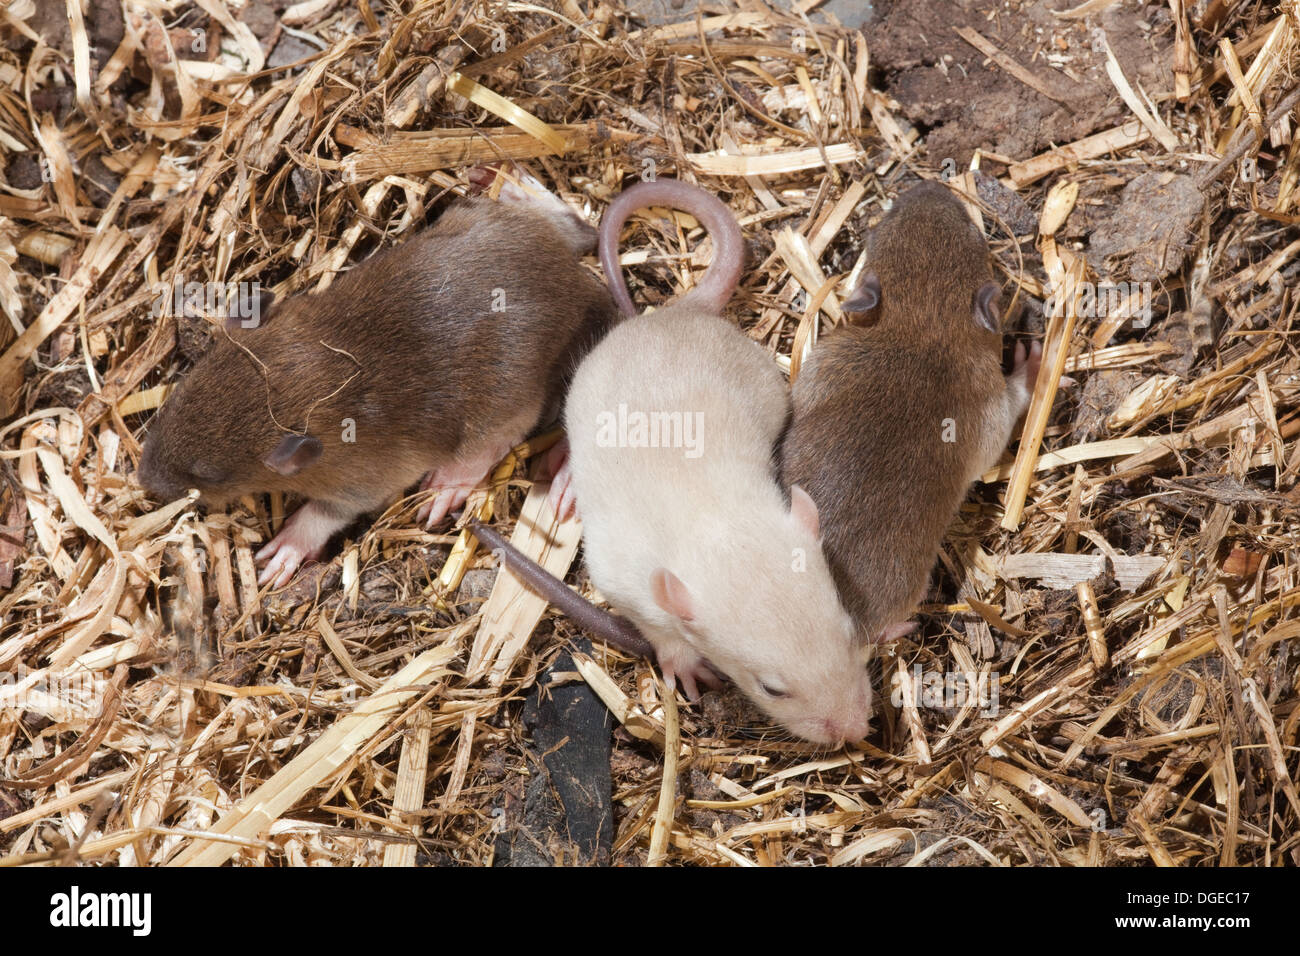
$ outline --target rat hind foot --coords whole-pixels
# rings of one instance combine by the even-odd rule
[[[493,468],[513,448],[514,442],[505,442],[485,448],[468,459],[452,461],[427,473],[420,485],[420,491],[431,494],[429,498],[417,511],[417,522],[429,530],[443,520],[447,515],[463,506],[473,491],[490,475]]]
[[[472,182],[487,189],[498,175],[503,179],[498,198],[503,202],[536,206],[553,214],[574,215],[567,204],[538,180],[519,166],[513,166],[509,171],[509,176],[503,175],[501,170],[490,166],[479,166],[469,173]]]
[[[487,189],[499,175],[503,181],[498,195],[500,202],[530,208],[548,219],[560,234],[566,245],[577,254],[583,255],[595,248],[596,230],[562,199],[521,167],[511,164],[510,177],[494,166],[479,166],[470,171],[469,178],[475,185]]]
[[[569,466],[569,445],[567,437],[559,441],[546,453],[538,470],[537,476],[538,480],[551,480],[551,487],[547,496],[547,502],[560,520],[567,520],[576,513],[576,502],[572,485],[572,475]]]

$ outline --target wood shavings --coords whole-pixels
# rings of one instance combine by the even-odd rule
[[[553,154],[562,155],[568,150],[568,142],[560,133],[508,100],[459,73],[455,73],[447,80],[447,88],[465,97],[477,105],[491,112],[544,143]]]
[[[0,199],[0,815],[0,863],[332,865],[490,864],[525,781],[522,704],[572,630],[460,530],[414,526],[414,497],[351,529],[282,593],[258,592],[254,552],[297,502],[259,495],[214,511],[188,497],[153,503],[134,483],[140,438],[205,344],[206,329],[159,299],[175,282],[272,283],[279,294],[328,289],[334,275],[416,231],[468,185],[467,166],[517,160],[594,222],[617,191],[651,173],[698,180],[737,214],[752,256],[728,315],[792,375],[837,330],[839,304],[868,268],[864,240],[892,197],[919,178],[946,178],[974,197],[1003,283],[1029,312],[1008,318],[1008,337],[1046,339],[1045,365],[1019,445],[972,490],[946,539],[913,635],[882,651],[872,736],[832,754],[784,738],[730,693],[671,711],[649,664],[604,649],[574,656],[574,670],[610,711],[616,864],[680,865],[1295,865],[1298,806],[1296,479],[1300,474],[1300,365],[1294,355],[1295,204],[1300,21],[1267,5],[1172,2],[1158,18],[1111,0],[1088,0],[1055,15],[1038,48],[1024,46],[1018,11],[929,33],[941,85],[973,66],[1072,121],[1017,149],[992,140],[950,169],[936,127],[890,84],[892,50],[877,26],[831,23],[826,4],[754,2],[651,26],[618,3],[387,4],[317,0],[265,5],[206,0],[23,3],[0,10],[11,41],[0,63],[0,138],[7,186]],[[1137,219],[1115,201],[1140,176],[1191,181],[1198,194],[1167,276],[1128,284],[1099,311],[1102,271],[1128,263],[1079,251]],[[575,522],[554,526],[530,469],[553,432],[511,451],[470,506],[587,595]],[[683,258],[670,233],[625,252],[652,303],[678,297],[708,257]],[[1110,103],[1092,113],[1073,98],[1091,82]],[[97,10],[123,11],[121,35],[103,33]],[[993,176],[1022,213],[988,200]],[[1092,31],[1103,19],[1115,65]]]

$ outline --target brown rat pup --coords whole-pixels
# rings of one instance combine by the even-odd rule
[[[545,411],[557,411],[565,377],[616,316],[609,293],[577,260],[594,246],[596,231],[529,176],[529,192],[507,185],[499,203],[483,198],[459,200],[429,229],[364,261],[321,292],[274,303],[254,329],[232,320],[162,408],[148,434],[137,477],[155,495],[169,500],[197,487],[205,504],[215,508],[248,493],[287,491],[309,498],[257,557],[269,562],[258,581],[285,584],[302,561],[317,557],[331,536],[364,513],[383,507],[417,481],[433,495],[419,516],[431,526],[461,504],[501,457],[538,425]]]
[[[906,623],[925,591],[941,541],[972,481],[998,460],[1030,398],[1042,354],[1036,342],[1028,355],[1018,346],[1012,375],[1003,378],[999,287],[993,277],[987,243],[959,200],[941,183],[922,183],[903,194],[868,239],[867,273],[843,308],[864,322],[837,328],[818,344],[793,387],[794,416],[783,447],[783,481],[807,489],[822,516],[823,546],[844,604],[866,639],[892,638],[912,629]]]

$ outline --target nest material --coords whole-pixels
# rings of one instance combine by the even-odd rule
[[[258,593],[252,553],[287,514],[281,499],[250,500],[225,515],[148,502],[131,479],[147,419],[204,345],[207,325],[173,306],[176,283],[261,281],[281,294],[325,288],[339,269],[417,230],[474,163],[516,159],[594,219],[612,194],[648,170],[695,180],[720,194],[740,219],[755,253],[731,312],[790,371],[833,325],[859,268],[863,231],[906,181],[954,172],[981,205],[1001,268],[1048,355],[1015,457],[974,490],[945,543],[919,633],[880,656],[880,733],[865,748],[827,755],[782,739],[731,694],[682,710],[663,700],[648,665],[607,654],[574,662],[623,725],[616,733],[614,862],[709,863],[1285,864],[1300,860],[1297,496],[1300,366],[1293,343],[1300,148],[1288,99],[1300,61],[1300,8],[1175,2],[1157,23],[1097,0],[1047,22],[1032,50],[1016,18],[1044,17],[1042,3],[1011,4],[997,21],[938,40],[931,66],[1023,87],[1045,113],[1080,122],[1065,78],[1093,80],[1100,105],[1085,134],[1030,155],[929,156],[921,129],[870,68],[868,37],[813,14],[817,0],[781,10],[757,0],[650,27],[610,3],[330,2],[95,0],[81,7],[19,0],[0,14],[9,41],[0,59],[0,134],[7,160],[0,200],[0,455],[0,861],[106,863],[488,863],[525,778],[518,704],[570,628],[492,567],[466,533],[425,534],[413,525],[414,499],[346,535],[340,554],[279,593]],[[625,245],[643,304],[679,296],[707,261],[687,216],[641,224]],[[471,511],[504,521],[545,512],[524,464],[547,438],[508,457]],[[514,541],[581,586],[575,530],[561,525],[553,537],[516,530]],[[1179,222],[1142,223],[1139,175],[1205,202]],[[1145,88],[1120,41],[1156,48],[1166,86]],[[1131,225],[1095,262],[1081,244],[1104,222]]]

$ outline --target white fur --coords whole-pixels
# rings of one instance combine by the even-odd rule
[[[277,588],[287,584],[302,562],[318,558],[332,535],[343,528],[354,518],[355,514],[341,514],[322,499],[313,499],[305,504],[292,515],[279,532],[256,556],[257,561],[270,560],[257,579],[260,586],[270,583]]]
[[[984,413],[984,426],[980,430],[981,441],[974,461],[975,467],[968,479],[973,482],[998,463],[1011,438],[1012,429],[1027,408],[1031,398],[1034,378],[1037,373],[1041,356],[1041,347],[1036,341],[1027,356],[1021,351],[1017,352],[1015,368],[1006,379],[1006,387],[987,406]]]
[[[789,731],[816,742],[831,744],[865,737],[872,702],[862,651],[854,645],[852,623],[841,605],[815,532],[792,514],[774,477],[773,448],[788,414],[788,394],[770,357],[727,321],[684,307],[627,319],[606,336],[578,368],[566,402],[570,479],[583,520],[586,558],[592,581],[617,609],[629,616],[655,648],[666,678],[680,677],[690,693],[706,658]],[[623,403],[632,411],[700,414],[699,454],[691,458],[682,448],[619,447],[598,441],[600,419]],[[682,620],[657,604],[650,581],[660,567],[677,576],[689,591],[693,620]],[[790,695],[776,700],[762,690],[765,683]]]

